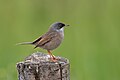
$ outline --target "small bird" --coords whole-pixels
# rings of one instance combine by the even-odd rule
[[[55,49],[60,45],[64,38],[64,27],[66,26],[70,26],[68,25],[67,25],[61,22],[56,22],[52,24],[47,32],[34,41],[32,42],[28,42],[18,43],[22,45],[27,44],[35,45],[35,47],[33,48],[35,48],[39,47],[44,49],[47,50],[49,55],[50,55],[50,59],[53,61],[56,61],[57,60],[53,54],[50,52]]]

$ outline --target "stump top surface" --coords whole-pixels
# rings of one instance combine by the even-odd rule
[[[54,62],[50,60],[50,56],[44,53],[38,52],[31,54],[30,56],[26,57],[24,62],[19,62],[22,63],[26,64],[24,63],[29,64],[33,64],[31,63],[36,64],[38,64],[42,63],[43,65],[43,63],[47,64],[47,63],[52,65],[53,63],[53,65],[58,64],[63,64],[61,65],[68,64],[69,64],[69,60],[65,58],[57,56],[56,58],[59,59],[55,62]]]

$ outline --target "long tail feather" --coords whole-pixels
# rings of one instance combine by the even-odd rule
[[[16,44],[17,45],[29,45],[34,43],[32,42],[25,42]]]

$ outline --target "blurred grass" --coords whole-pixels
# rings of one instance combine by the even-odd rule
[[[21,42],[28,41],[32,41],[47,31],[49,25],[54,22],[59,21],[61,21],[71,25],[70,27],[65,29],[65,38],[61,46],[53,52],[55,56],[56,55],[63,56],[69,59],[71,63],[71,80],[120,80],[120,1],[118,0],[63,0],[11,0],[1,0],[0,3],[0,38],[1,36],[0,43],[0,80],[17,80],[17,73],[16,68],[15,66],[17,62],[21,61],[28,55],[34,52],[39,51],[46,52],[45,50],[39,49],[34,50],[32,46],[17,46],[14,44]]]

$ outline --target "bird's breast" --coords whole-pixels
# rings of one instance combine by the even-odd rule
[[[64,33],[60,32],[55,32],[55,34],[53,38],[52,38],[50,42],[49,42],[43,46],[44,49],[51,50],[55,49],[60,45],[64,38]]]

